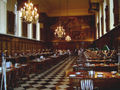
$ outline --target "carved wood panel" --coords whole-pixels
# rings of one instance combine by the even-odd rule
[[[41,43],[43,42],[40,42],[32,40],[20,38],[15,37],[6,35],[1,35],[0,33],[0,52],[6,50],[7,50],[7,54],[10,55],[14,55],[15,52],[18,52],[16,53],[20,52],[24,52],[28,50],[30,50],[30,51],[34,49],[35,50],[41,49],[46,47],[45,46],[45,45]]]

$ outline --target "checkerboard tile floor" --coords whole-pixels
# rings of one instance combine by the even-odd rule
[[[19,86],[13,89],[16,90],[74,90],[72,89],[71,88],[69,82],[69,78],[65,76],[65,74],[66,70],[70,70],[71,67],[74,62],[77,58],[76,56],[71,56],[67,58],[57,64],[51,68],[47,70],[42,73],[38,74],[34,73],[29,75],[29,77],[25,77],[20,80],[22,81],[19,81]]]

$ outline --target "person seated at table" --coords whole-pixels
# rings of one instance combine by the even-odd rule
[[[40,56],[40,59],[44,59],[44,56]]]
[[[11,68],[12,67],[12,63],[9,61],[10,62],[6,62],[6,68]]]
[[[52,55],[55,56],[56,56],[56,54]]]
[[[59,55],[63,55],[62,50],[57,51],[59,52]]]
[[[78,56],[80,56],[81,52],[82,51],[78,50]]]
[[[67,51],[68,55],[71,55],[71,51],[68,49]]]

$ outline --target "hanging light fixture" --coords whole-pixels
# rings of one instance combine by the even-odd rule
[[[66,35],[65,30],[64,28],[63,30],[63,28],[60,24],[57,28],[57,30],[56,28],[54,33],[56,37],[61,38],[65,36]]]
[[[65,38],[65,40],[69,42],[70,40],[71,42],[71,38],[68,34]]]
[[[28,3],[25,3],[24,7],[22,8],[21,9],[21,13],[22,13],[21,17],[23,21],[29,23],[33,23],[34,21],[34,23],[38,20],[39,16],[38,11],[37,13],[37,8],[33,6],[33,4],[29,1],[31,0],[28,0]]]
[[[61,24],[61,20],[59,23],[59,27],[58,25],[57,28],[55,30],[54,35],[59,38],[62,38],[66,35],[65,30]],[[59,5],[60,9],[61,9],[60,5],[61,1],[60,3],[61,0],[59,0]],[[59,18],[60,18],[60,17],[59,16]],[[61,11],[61,10],[60,10],[60,11]]]
[[[71,38],[68,34],[65,38],[65,40],[69,42],[70,40],[71,42]],[[68,0],[67,1],[67,17],[68,15]],[[67,26],[69,27],[69,25]],[[70,28],[68,28],[68,29],[69,29]],[[69,32],[70,32],[70,31],[69,30]]]

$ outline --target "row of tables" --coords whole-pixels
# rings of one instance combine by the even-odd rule
[[[14,64],[17,63],[24,63],[30,60],[32,60],[36,58],[39,58],[41,56],[47,57],[53,55],[53,52],[45,52],[43,53],[35,53],[31,54],[33,53],[23,54],[17,55],[10,57],[6,57],[6,61],[10,61]]]
[[[22,63],[18,63],[12,64],[9,68],[5,69],[7,70],[6,72],[7,82],[7,86],[8,88],[13,87],[11,88],[16,87],[18,86],[18,82],[22,79],[21,78],[26,76],[28,77],[30,73],[40,73],[45,70],[51,67],[59,62],[68,56],[69,55],[63,54],[65,55],[54,56],[50,56],[47,58],[39,59],[41,58],[36,58],[32,60],[28,60],[27,62]],[[2,72],[0,69],[0,82],[2,78]]]
[[[86,90],[91,90],[95,89],[100,90],[120,90],[120,73],[118,73],[118,69],[119,65],[116,60],[110,60],[112,59],[106,60],[92,60],[86,59],[84,53],[82,56],[78,58],[75,64],[73,64],[72,69],[73,67],[73,71],[67,72],[66,75],[67,76],[69,77],[71,86],[73,87],[80,88]]]

